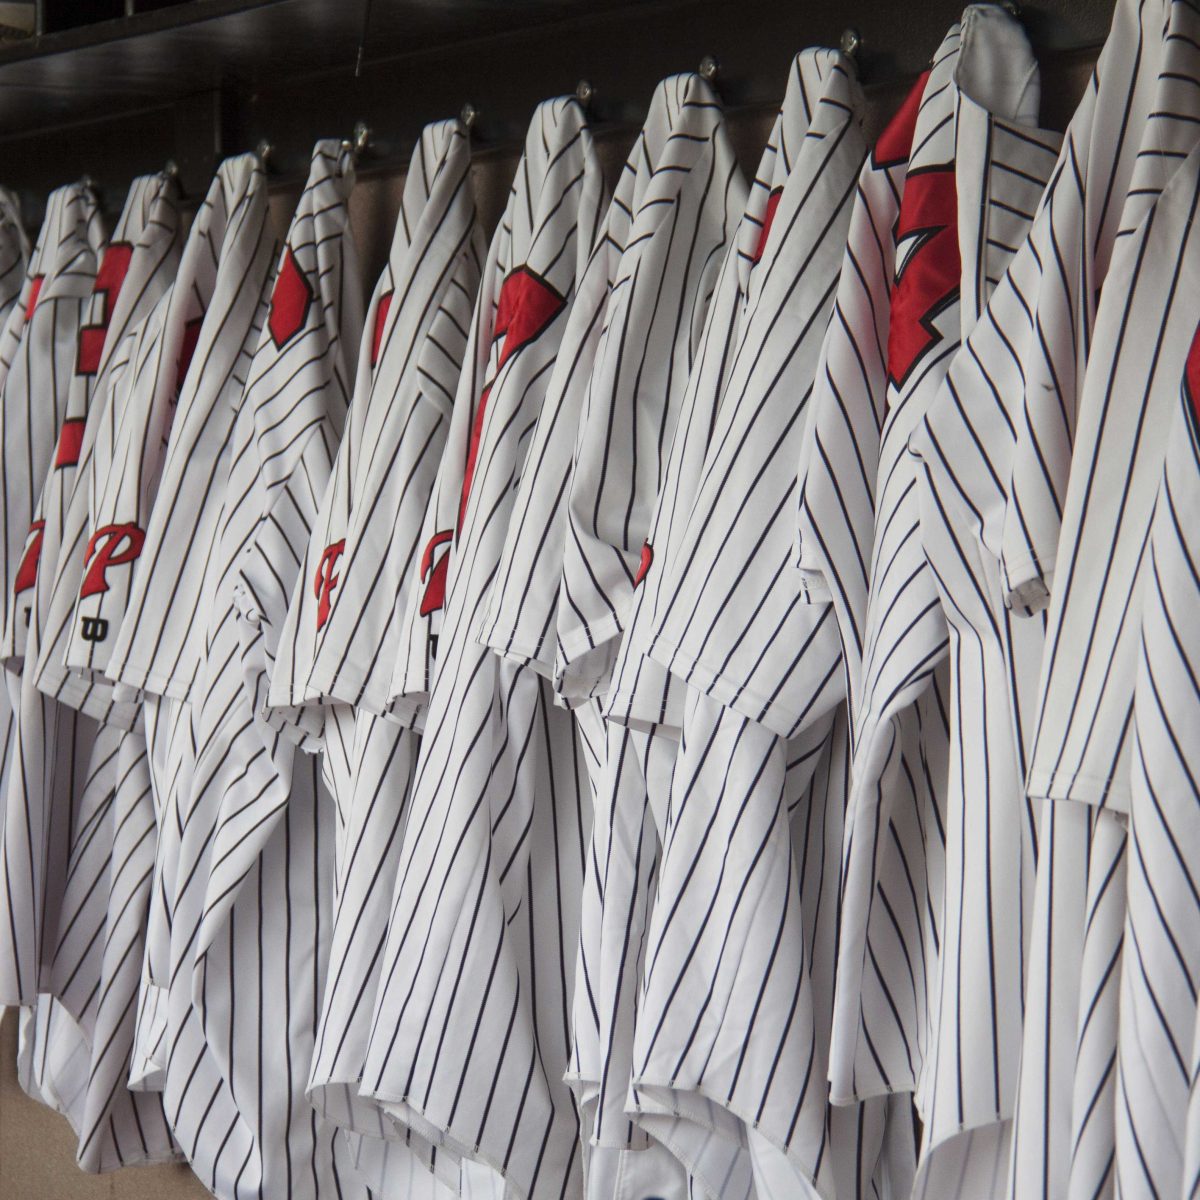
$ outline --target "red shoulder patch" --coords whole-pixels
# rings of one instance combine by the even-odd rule
[[[290,246],[288,245],[272,293],[268,323],[269,332],[277,349],[281,349],[305,326],[314,297],[312,285],[301,268]]]

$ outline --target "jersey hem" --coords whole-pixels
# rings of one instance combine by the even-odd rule
[[[1129,813],[1131,805],[1131,788],[1128,782],[1121,782],[1112,778],[1099,778],[1077,773],[1058,771],[1039,770],[1035,768],[1030,771],[1027,783],[1027,791],[1031,798],[1050,801],[1082,803],[1120,813]]]
[[[704,693],[721,705],[762,726],[775,735],[786,738],[794,736],[799,732],[796,726],[804,714],[798,714],[790,720],[779,704],[751,687],[732,679],[700,658],[687,653],[677,643],[660,636],[651,643],[649,657],[684,680],[691,687]]]

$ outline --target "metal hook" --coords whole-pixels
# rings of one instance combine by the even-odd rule
[[[365,122],[360,121],[355,124],[352,133],[352,137],[349,144],[351,152],[356,160],[365,155],[372,145],[372,132]]]
[[[848,27],[843,33],[840,40],[840,51],[849,58],[856,59],[864,42],[859,31],[852,27]]]
[[[79,183],[82,187],[91,191],[96,191],[96,186],[93,178],[90,174],[86,173],[80,177]]]
[[[590,107],[595,95],[595,89],[589,81],[580,79],[575,90],[575,94],[581,105],[586,109]]]
[[[461,122],[469,134],[477,121],[480,114],[479,110],[472,102],[466,101],[461,109],[460,118]]]
[[[262,163],[265,169],[270,169],[269,165],[274,154],[274,148],[273,144],[270,140],[263,138],[258,141],[255,148],[255,152]]]
[[[1022,15],[1022,10],[1018,0],[997,0],[998,5],[1016,19],[1021,19]]]
[[[720,69],[720,63],[718,58],[714,55],[710,54],[706,54],[702,59],[699,66],[698,73],[705,81],[711,84],[715,82]]]

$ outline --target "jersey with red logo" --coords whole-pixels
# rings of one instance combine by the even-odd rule
[[[172,289],[142,326],[124,386],[113,389],[106,426],[114,433],[97,437],[88,489],[87,535],[71,621],[68,626],[64,664],[73,674],[58,688],[59,699],[88,711],[96,692],[102,692],[117,633],[126,615],[134,577],[143,565],[141,557],[174,417],[181,401],[188,405],[203,374],[209,374],[208,387],[224,376],[238,348],[229,338],[218,342],[213,324],[205,330],[206,314],[222,281],[220,271],[241,270],[240,286],[253,290],[265,269],[254,257],[265,257],[271,246],[261,235],[261,178],[250,155],[223,162],[192,225]],[[142,621],[141,636],[149,636],[150,628]],[[188,376],[194,358],[197,363],[195,377]]]
[[[1023,783],[1038,704],[1042,620],[1022,629],[1019,613],[1043,602],[1049,575],[1037,583],[1029,572],[1031,546],[1054,552],[1070,460],[1070,435],[1089,354],[1094,350],[1095,302],[1115,249],[1127,236],[1125,208],[1135,223],[1194,140],[1194,15],[1187,4],[1121,4],[1090,87],[1068,130],[1063,152],[1029,236],[956,361],[930,424],[930,433],[946,446],[951,470],[937,463],[935,441],[921,451],[950,502],[938,520],[947,527],[972,530],[982,549],[971,554],[984,595],[967,604],[968,619],[984,630],[984,654],[996,654],[995,638],[1012,662],[991,672],[979,718],[998,737],[989,743],[992,784],[1010,797],[995,812],[1023,809],[1026,825],[1037,826],[1037,881],[1026,926],[1024,1032],[1014,1125],[1011,1194],[1017,1198],[1062,1195],[1069,1186],[1089,1195],[1111,1184],[1118,961],[1122,921],[1122,828],[1072,806],[1027,801]],[[1011,750],[999,738],[1007,709]]]
[[[334,817],[315,757],[302,754],[262,718],[273,662],[304,545],[331,470],[353,384],[352,367],[362,333],[363,299],[346,203],[355,177],[349,150],[333,140],[315,146],[310,173],[278,261],[265,320],[233,428],[213,562],[215,584],[205,608],[207,635],[191,721],[196,748],[187,797],[182,797],[171,921],[167,1027],[173,1051],[164,1073],[164,1104],[198,1174],[218,1197],[324,1194],[365,1195],[337,1129],[314,1114],[305,1097],[328,949],[334,864]],[[193,1065],[207,1077],[201,1089],[189,1078]]]
[[[548,677],[554,676],[558,620],[564,616],[564,558],[572,555],[568,505],[580,456],[587,457],[596,434],[584,432],[589,413],[605,404],[633,403],[639,387],[648,393],[663,389],[664,404],[685,388],[716,269],[744,204],[745,187],[734,161],[722,109],[710,86],[694,73],[667,78],[656,87],[644,125],[627,161],[571,313],[558,368],[535,432],[501,566],[479,635],[499,653],[530,664]],[[571,687],[572,694],[584,699],[591,689]],[[609,452],[619,462],[624,452],[614,443]],[[653,319],[656,299],[661,305],[659,320]]]
[[[309,562],[317,571],[329,545],[345,539],[326,621],[317,633],[315,659],[300,671],[298,655],[292,658],[296,690],[290,694],[279,660],[269,696],[320,704],[324,773],[337,806],[337,868],[327,977],[307,1093],[315,1107],[352,1142],[355,1170],[377,1195],[415,1196],[436,1186],[433,1178],[401,1142],[401,1132],[375,1103],[358,1095],[402,835],[407,796],[419,742],[414,732],[369,710],[366,694],[381,708],[394,654],[395,624],[415,583],[419,533],[446,435],[484,255],[469,180],[470,155],[466,134],[458,121],[428,126],[413,155],[383,294],[393,293],[385,321],[368,322],[363,351],[375,358],[370,388],[354,393],[350,418],[309,548]],[[287,625],[295,631],[302,619],[320,622],[322,611],[309,574],[300,574]]]
[[[842,682],[836,671],[826,695],[812,697],[808,714],[787,719],[785,733],[812,726],[800,742],[788,742],[772,725],[789,701],[777,681],[788,679],[787,645],[801,646],[813,636],[800,621],[777,643],[765,631],[797,607],[798,588],[790,566],[795,462],[817,364],[837,285],[866,145],[856,111],[861,101],[849,65],[831,51],[802,55],[794,102],[806,99],[786,130],[782,176],[702,468],[682,511],[678,506],[661,566],[656,554],[649,573],[661,572],[650,657],[678,683],[685,681],[733,707],[695,696],[674,719],[683,729],[668,811],[650,794],[662,848],[653,913],[645,937],[645,973],[638,1011],[630,1105],[646,1127],[670,1129],[670,1143],[684,1148],[712,1191],[727,1173],[734,1189],[762,1197],[811,1194],[868,1195],[874,1185],[887,1105],[829,1113],[825,1080],[842,809],[845,803],[846,721],[838,719],[838,745],[829,744]],[[737,657],[742,640],[751,640],[772,664],[756,668]],[[761,684],[779,700],[775,715],[764,712],[755,689]],[[825,631],[836,664],[836,624]]]
[[[582,109],[573,97],[540,104],[531,123],[509,205],[491,250],[477,310],[475,337],[496,337],[491,354],[469,353],[444,459],[459,469],[441,471],[433,507],[457,529],[423,735],[412,793],[361,1092],[377,1100],[427,1148],[432,1167],[458,1188],[464,1163],[504,1174],[509,1189],[532,1200],[577,1192],[582,1186],[578,1118],[563,1077],[570,1038],[570,969],[574,956],[583,850],[591,805],[574,719],[556,704],[546,678],[477,644],[474,635],[499,559],[525,455],[564,335],[567,309],[591,252],[603,213],[603,176]],[[444,492],[455,473],[460,481],[458,504],[447,507]],[[429,571],[415,590],[428,592]]]
[[[129,696],[142,695],[155,812],[139,808],[125,823],[144,832],[147,818],[155,824],[146,949],[129,1086],[160,1093],[165,1089],[170,1046],[175,1048],[222,1133],[236,1122],[237,1104],[208,1050],[196,1014],[179,994],[169,997],[174,900],[180,839],[189,801],[195,750],[193,688],[214,593],[204,591],[206,567],[215,557],[213,544],[228,475],[231,435],[249,369],[267,314],[267,286],[278,254],[270,217],[265,172],[256,157],[246,154],[223,165],[193,228],[193,245],[201,248],[200,262],[212,255],[215,277],[202,264],[194,267],[204,314],[192,358],[173,408],[156,497],[148,516],[146,541],[106,671]],[[193,1111],[175,1103],[167,1111],[194,1163],[207,1167],[206,1181],[214,1180],[221,1156],[203,1148],[196,1152],[198,1123]],[[173,1023],[168,1021],[169,998],[176,1000]]]
[[[406,723],[421,723],[429,690],[456,547],[457,531],[471,485],[480,432],[492,389],[509,358],[528,347],[526,358],[537,358],[550,343],[541,340],[542,333],[565,311],[565,300],[552,285],[521,264],[526,244],[514,244],[514,221],[523,204],[526,210],[517,227],[525,239],[534,239],[540,218],[527,212],[532,201],[519,172],[488,254],[445,447],[421,532],[415,587],[410,590],[400,626],[400,643],[388,689],[387,714]],[[597,239],[598,227],[584,233],[589,248]],[[540,364],[547,377],[554,367],[552,358]]]
[[[111,1169],[127,1159],[171,1159],[177,1154],[157,1097],[135,1097],[122,1086],[121,1053],[110,1059],[101,999],[105,968],[108,889],[95,887],[96,880],[108,880],[112,842],[94,834],[105,825],[120,790],[149,788],[143,746],[123,747],[121,730],[103,728],[37,691],[36,672],[67,515],[81,466],[90,458],[89,425],[106,406],[111,389],[123,383],[137,339],[133,332],[169,286],[179,255],[179,214],[175,185],[165,174],[135,180],[100,270],[75,340],[75,367],[58,442],[40,500],[42,551],[32,587],[19,710],[16,753],[8,786],[2,872],[21,938],[3,953],[3,969],[11,978],[36,980],[39,1008],[50,1010],[33,1057],[43,1067],[42,1088],[68,1115],[79,1137],[79,1162],[90,1169]],[[126,934],[115,931],[118,945]]]
[[[81,578],[80,593],[104,601],[102,612],[79,620],[85,647],[110,645],[121,617],[133,569],[157,486],[161,457],[182,388],[192,386],[202,370],[221,371],[228,345],[213,345],[219,321],[202,337],[201,323],[212,299],[226,231],[258,223],[261,240],[266,188],[255,181],[251,157],[223,165],[193,224],[175,283],[114,359],[108,400],[111,424],[118,431],[115,444],[101,434],[93,443],[87,485],[93,533]],[[92,791],[98,803],[81,807],[81,823],[87,830],[86,849],[72,854],[63,907],[73,914],[58,954],[80,978],[74,947],[103,946],[84,1129],[100,1129],[130,1076],[147,918],[156,853],[154,787],[164,788],[164,778],[151,779],[153,763],[141,732],[126,732],[106,776],[115,780],[111,795]],[[95,671],[84,680],[71,672],[58,699],[86,709],[97,692],[109,689],[108,681]],[[226,280],[236,270],[236,287],[252,287],[253,263],[234,259],[225,264]],[[198,345],[204,365],[189,382],[188,367]],[[266,240],[258,254],[260,278],[266,268],[271,243]],[[160,1103],[147,1095],[140,1106]]]
[[[670,77],[655,88],[647,118],[626,162],[570,311],[556,366],[531,442],[495,583],[479,631],[480,639],[502,656],[552,678],[556,651],[555,632],[567,531],[566,499],[584,411],[591,391],[614,387],[614,363],[619,352],[637,356],[636,343],[650,328],[642,316],[648,307],[648,282],[670,271],[669,261],[653,267],[676,215],[675,207],[688,208],[688,195],[710,183],[696,142],[711,136],[725,137],[722,113],[710,88],[696,75]],[[651,1193],[676,1195],[686,1184],[681,1167],[662,1146],[647,1147],[644,1137],[637,1153],[624,1155],[630,1123],[621,1118],[621,1135],[589,1149],[586,1166],[588,1193],[603,1195],[617,1176]],[[585,970],[576,972],[576,1002],[569,1077],[580,1098],[585,1130],[594,1120],[602,1059]],[[604,738],[598,707],[593,702],[578,711],[581,743],[594,790],[603,772]],[[595,878],[589,865],[580,935],[585,939],[599,931],[594,907],[586,908],[596,895]],[[644,371],[644,387],[670,365],[666,350]],[[675,255],[689,254],[690,239],[676,229]],[[697,332],[687,323],[673,333],[690,344]],[[688,284],[685,302],[704,304],[706,298],[693,296]],[[631,282],[640,278],[636,296],[630,296]]]
[[[52,192],[18,300],[5,323],[0,360],[6,367],[0,411],[6,459],[15,464],[5,471],[4,521],[6,541],[3,566],[4,614],[0,651],[11,671],[23,669],[22,642],[7,630],[10,612],[23,623],[30,608],[43,539],[44,520],[36,511],[46,474],[57,468],[56,442],[66,408],[69,383],[74,367],[78,334],[107,235],[92,191],[81,185],[71,185]],[[41,400],[35,406],[28,401],[35,393]],[[38,311],[43,294],[47,304]]]
[[[483,255],[469,183],[470,150],[464,129],[454,120],[428,126],[414,151],[387,266],[368,310],[355,393],[332,477],[313,530],[283,635],[268,700],[277,720],[297,721],[301,735],[320,743],[325,722],[319,707],[303,715],[300,706],[339,703],[357,706],[369,691],[375,710],[382,710],[394,652],[395,624],[416,563],[420,525],[449,426]]]
[[[567,532],[556,623],[556,688],[572,702],[604,693],[631,605],[655,502],[713,287],[745,206],[746,189],[721,111],[705,84],[697,78],[682,98],[691,110],[687,139],[673,147],[686,171],[659,172],[645,196],[614,285],[603,339],[579,424],[574,466],[567,498]]]

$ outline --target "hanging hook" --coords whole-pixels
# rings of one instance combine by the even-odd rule
[[[480,111],[472,102],[468,101],[463,104],[460,114],[460,120],[462,124],[470,134],[479,117]]]
[[[257,154],[265,170],[270,170],[270,166],[271,160],[275,153],[275,144],[266,138],[260,138],[257,145],[254,148],[254,153]]]
[[[357,160],[367,154],[372,144],[372,132],[369,126],[363,121],[359,121],[355,125],[352,132],[352,136],[348,144],[353,157]]]
[[[92,176],[88,173],[84,173],[79,180],[80,185],[86,189],[94,192],[96,188],[95,182]]]
[[[589,81],[581,79],[578,83],[575,92],[576,97],[585,110],[589,108],[595,96],[595,89]]]
[[[1016,0],[996,0],[999,6],[1007,12],[1013,17],[1018,20],[1022,18],[1022,11],[1020,3]]]
[[[852,27],[847,27],[840,38],[840,49],[843,54],[852,59],[856,59],[861,49],[863,42],[862,36],[858,30]]]
[[[720,63],[718,58],[714,55],[710,54],[706,54],[702,59],[699,65],[698,74],[707,82],[711,84],[715,83],[720,70]]]

